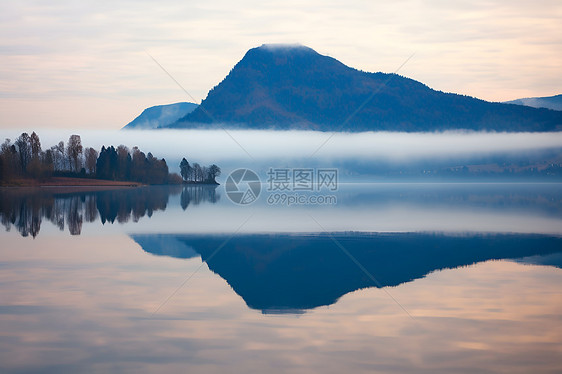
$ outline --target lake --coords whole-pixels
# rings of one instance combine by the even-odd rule
[[[155,372],[256,373],[271,372],[460,373],[562,373],[562,184],[512,183],[368,183],[339,185],[336,191],[301,193],[306,199],[290,201],[293,194],[272,193],[263,184],[254,203],[236,204],[224,186],[181,186],[116,189],[61,188],[0,189],[1,246],[0,257],[0,369],[1,373],[40,372],[149,373]]]

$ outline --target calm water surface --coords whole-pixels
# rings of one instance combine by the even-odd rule
[[[336,205],[268,205],[265,195],[249,207],[231,204],[223,188],[185,187],[90,191],[83,189],[0,190],[0,217],[4,228],[0,235],[0,372],[94,372],[141,373],[162,372],[259,373],[266,372],[489,373],[562,373],[562,186],[558,184],[366,184],[339,186]]]

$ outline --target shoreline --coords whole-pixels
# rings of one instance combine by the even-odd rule
[[[99,179],[87,178],[59,177],[53,177],[45,179],[32,179],[24,178],[11,180],[5,184],[0,184],[0,189],[35,188],[90,188],[94,189],[117,188],[135,188],[151,185],[130,181],[116,181]],[[195,182],[185,182],[178,184],[168,184],[168,186],[216,186],[220,185],[219,183]]]
[[[44,180],[36,179],[15,179],[5,184],[0,186],[0,188],[38,188],[47,187],[51,188],[56,187],[137,187],[144,186],[144,184],[138,182],[124,181],[115,181],[98,179],[63,177],[52,177]]]

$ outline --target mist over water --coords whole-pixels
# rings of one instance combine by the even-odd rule
[[[349,180],[353,180],[353,175],[373,166],[387,168],[416,165],[420,170],[446,164],[451,165],[469,163],[509,162],[523,160],[560,160],[562,156],[562,132],[546,133],[505,133],[456,131],[433,133],[370,132],[358,133],[335,133],[312,131],[236,130],[140,130],[114,131],[82,130],[72,131],[60,130],[38,130],[42,145],[46,149],[62,140],[66,143],[71,134],[80,134],[84,147],[92,147],[98,150],[103,146],[123,144],[131,148],[137,146],[146,153],[151,152],[157,157],[166,159],[172,172],[179,172],[178,163],[184,156],[191,162],[198,162],[204,165],[214,163],[222,167],[224,175],[234,169],[241,167],[257,169],[258,173],[270,167],[338,167],[348,170]],[[2,130],[2,137],[14,140],[24,130]]]

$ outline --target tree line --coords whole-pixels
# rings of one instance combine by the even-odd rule
[[[0,182],[6,182],[23,178],[44,179],[60,176],[104,179],[109,180],[138,182],[146,184],[181,184],[182,180],[188,183],[216,183],[215,179],[220,173],[220,168],[214,164],[208,167],[203,167],[196,163],[190,165],[184,158],[180,164],[181,177],[176,173],[170,173],[165,158],[159,159],[149,152],[145,154],[136,146],[130,149],[124,145],[104,147],[99,152],[92,148],[83,146],[79,135],[71,135],[66,145],[61,141],[47,149],[43,150],[38,135],[34,132],[30,135],[24,132],[12,143],[10,139],[6,139],[0,147]]]
[[[148,184],[161,184],[178,183],[180,177],[176,174],[170,174],[165,159],[159,159],[153,156],[150,152],[146,155],[137,147],[133,147],[131,152],[125,145],[121,145],[116,148],[112,146],[107,147],[103,146],[97,158],[95,169],[96,177],[102,179],[124,181],[133,181]]]
[[[7,181],[16,178],[41,178],[51,176],[56,173],[61,173],[65,172],[79,174],[81,171],[83,174],[95,172],[95,162],[97,158],[97,151],[91,148],[84,149],[79,135],[71,135],[66,146],[63,141],[45,150],[42,149],[41,143],[38,135],[34,132],[30,135],[24,132],[12,143],[10,139],[6,139],[0,147],[0,175],[3,181]]]

